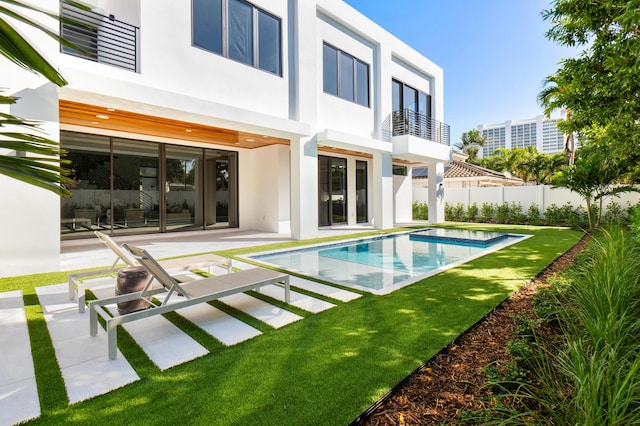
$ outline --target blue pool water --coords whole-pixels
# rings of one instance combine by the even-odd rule
[[[347,242],[272,253],[250,255],[251,259],[344,285],[380,294],[385,294],[421,279],[519,241],[524,237],[517,235],[455,230],[447,236],[447,229],[431,229]]]

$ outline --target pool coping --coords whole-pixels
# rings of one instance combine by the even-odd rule
[[[407,279],[381,289],[373,289],[355,284],[329,279],[325,277],[313,275],[303,271],[267,262],[261,259],[252,258],[252,256],[262,256],[290,252],[298,252],[314,250],[321,247],[324,248],[335,246],[347,245],[356,242],[362,242],[372,240],[389,238],[395,236],[433,229],[449,229],[445,228],[424,227],[416,229],[394,232],[386,234],[355,238],[349,238],[344,240],[332,242],[317,243],[295,248],[270,250],[251,253],[238,256],[240,259],[258,263],[274,268],[335,285],[376,295],[384,295],[389,294],[397,290],[460,265],[471,261],[523,241],[533,236],[532,234],[527,234],[505,233],[505,237],[516,237],[519,239],[509,242],[509,238],[505,238],[503,242],[499,242],[476,254],[443,266],[423,274],[413,276]],[[458,238],[452,238],[453,241],[460,242]]]

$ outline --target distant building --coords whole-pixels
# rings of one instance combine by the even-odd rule
[[[525,184],[520,178],[514,177],[508,173],[503,173],[488,169],[472,164],[460,161],[453,161],[449,162],[445,162],[444,171],[444,181],[445,189],[477,187],[504,186],[520,186]],[[414,167],[412,171],[413,184],[413,188],[427,188],[428,184],[428,168],[422,167]]]
[[[500,124],[489,125],[483,124],[478,126],[478,129],[486,139],[484,147],[480,150],[479,155],[481,157],[491,156],[496,149],[501,148],[511,149],[514,148],[524,148],[530,146],[536,147],[538,152],[543,153],[556,153],[564,150],[565,136],[558,129],[556,125],[558,119],[548,119],[544,115],[540,115],[535,118],[518,121],[513,121],[509,120]]]

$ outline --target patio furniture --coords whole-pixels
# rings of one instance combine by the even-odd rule
[[[97,336],[98,316],[104,319],[108,338],[108,353],[109,359],[115,359],[117,355],[117,326],[140,319],[173,311],[251,290],[256,290],[263,286],[271,284],[279,285],[284,288],[286,303],[290,302],[290,292],[289,275],[268,269],[256,267],[236,272],[180,283],[175,279],[145,250],[132,245],[123,245],[134,257],[151,275],[162,287],[152,288],[150,279],[142,291],[90,302],[89,306],[90,318],[90,336]],[[149,309],[121,315],[113,316],[107,308],[108,305],[142,299],[151,300],[154,294],[167,293],[161,305],[151,304]]]
[[[78,310],[81,314],[85,309],[85,286],[82,280],[91,277],[108,274],[113,275],[120,269],[116,267],[119,263],[124,263],[126,267],[132,267],[137,266],[136,260],[131,257],[107,235],[99,231],[94,231],[94,234],[116,255],[116,259],[109,269],[106,269],[69,274],[68,279],[68,284],[69,300],[75,300],[77,296]],[[226,265],[227,273],[231,272],[232,268],[232,259],[212,254],[202,254],[204,255],[191,256],[163,261],[161,263],[165,270],[169,270],[172,275],[176,276],[180,275],[180,281],[187,281],[193,278],[183,273],[190,270],[206,268],[209,273],[212,266]]]
[[[125,227],[132,226],[143,226],[146,224],[145,217],[145,213],[143,209],[139,208],[129,208],[125,210],[125,220],[124,225]]]
[[[74,217],[76,221],[74,225],[79,223],[88,221],[88,226],[83,224],[82,226],[89,228],[91,225],[98,224],[99,217],[98,216],[98,211],[95,209],[74,209]]]

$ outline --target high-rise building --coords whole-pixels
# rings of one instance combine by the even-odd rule
[[[478,126],[478,129],[486,139],[485,144],[479,154],[480,157],[484,157],[491,156],[496,149],[501,148],[511,149],[514,148],[525,148],[529,146],[536,147],[538,152],[543,153],[557,153],[564,149],[565,141],[565,137],[556,126],[558,119],[553,119],[547,118],[543,115],[540,115],[535,118],[517,121],[509,120],[503,123],[491,125],[483,124]]]

